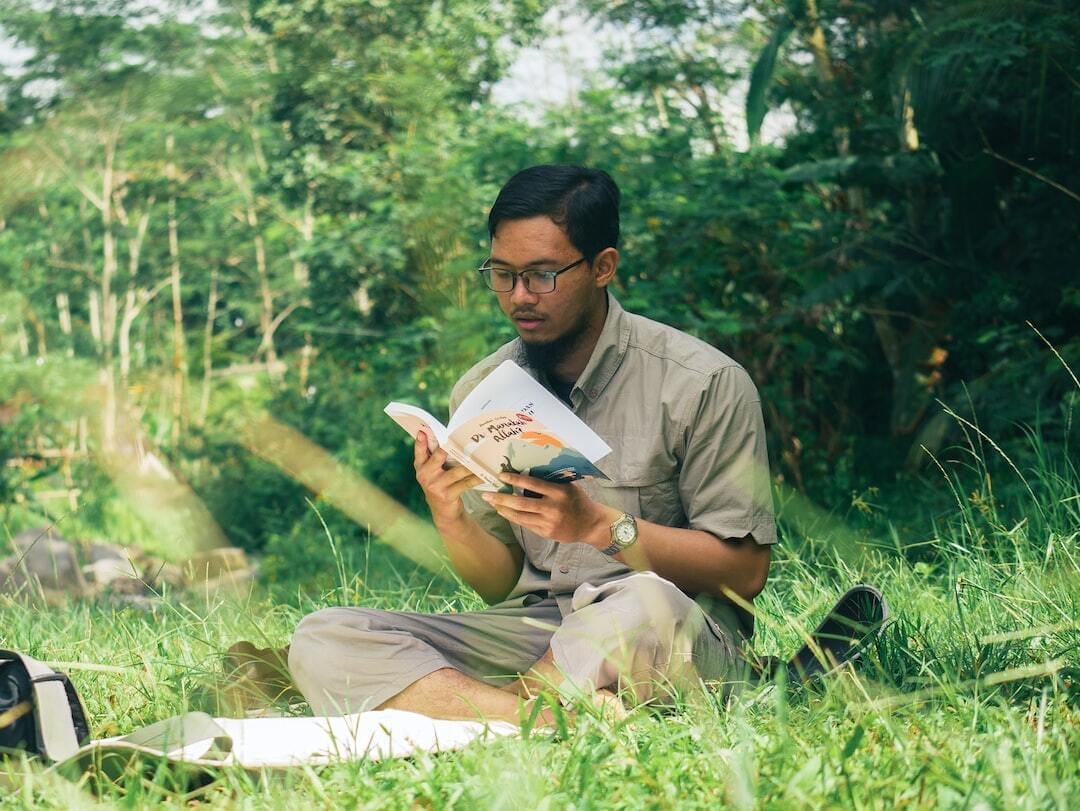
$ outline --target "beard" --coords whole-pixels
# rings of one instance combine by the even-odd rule
[[[574,324],[562,335],[552,340],[544,342],[536,342],[522,341],[527,362],[533,368],[546,373],[550,371],[575,348],[576,344],[580,341],[588,326],[587,316],[584,312],[578,322]]]

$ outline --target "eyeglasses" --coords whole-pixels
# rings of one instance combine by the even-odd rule
[[[584,256],[562,268],[555,270],[529,270],[517,272],[501,267],[494,267],[486,261],[478,270],[488,288],[493,291],[503,293],[512,292],[516,284],[517,278],[521,278],[526,290],[532,293],[541,294],[551,293],[555,290],[557,277],[587,260]]]

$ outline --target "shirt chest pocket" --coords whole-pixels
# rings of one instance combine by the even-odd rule
[[[679,497],[678,471],[674,464],[669,465],[654,459],[644,464],[635,460],[628,460],[616,466],[608,466],[609,480],[594,480],[589,483],[590,496],[605,505],[664,526],[681,527],[686,526],[686,517]]]

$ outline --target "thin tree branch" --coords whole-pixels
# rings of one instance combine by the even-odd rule
[[[926,319],[905,312],[882,308],[862,307],[861,310],[866,314],[879,316],[903,318],[926,327],[933,326],[932,322]]]
[[[82,274],[91,281],[97,284],[97,280],[92,268],[86,264],[57,259],[46,259],[46,265],[59,269],[72,270]]]
[[[310,306],[310,302],[306,299],[302,299],[291,304],[276,315],[269,325],[260,343],[259,350],[260,352],[271,343],[276,330],[286,318],[294,312],[298,308],[302,306]]]
[[[70,181],[83,196],[96,208],[100,211],[103,211],[106,204],[99,196],[83,183],[75,177],[74,173],[67,168],[68,164],[62,158],[59,154],[44,143],[40,143],[38,146],[53,163],[67,175]]]
[[[1032,176],[1080,203],[1080,195],[1063,186],[1055,181],[1039,173],[1020,164],[997,152],[990,146],[984,133],[980,129],[980,133],[984,144],[984,152],[1014,168]]]

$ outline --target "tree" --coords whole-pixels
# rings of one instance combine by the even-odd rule
[[[670,316],[743,360],[763,384],[780,444],[781,469],[802,483],[807,464],[839,481],[837,461],[862,458],[861,469],[887,475],[898,457],[914,461],[946,439],[933,399],[956,395],[966,381],[976,399],[993,384],[998,391],[1037,349],[1035,336],[1022,323],[1028,317],[1067,340],[1065,326],[1075,319],[1075,296],[1065,268],[1076,267],[1075,166],[1069,147],[1078,86],[1065,66],[1075,63],[1079,16],[1067,3],[865,4],[820,0],[813,2],[725,4],[686,2],[591,5],[597,14],[640,33],[646,48],[630,47],[617,71],[621,89],[639,96],[639,110],[619,109],[618,127],[657,135],[624,159],[623,139],[575,126],[572,154],[607,162],[633,178],[627,198],[644,185],[655,224],[658,278],[635,277],[641,305]],[[640,76],[657,76],[649,42],[700,42],[711,28],[743,31],[742,44],[758,39],[758,55],[748,70],[747,120],[754,138],[769,106],[787,105],[797,122],[781,148],[759,148],[748,160],[712,150],[668,150],[682,123],[669,107],[645,107]],[[1031,418],[1032,398],[1017,391],[1008,408],[996,407],[992,419]],[[649,255],[648,229],[629,228],[635,251]],[[710,81],[718,89],[730,83],[730,70],[719,70]],[[1007,363],[986,349],[1004,346],[1014,355]]]

